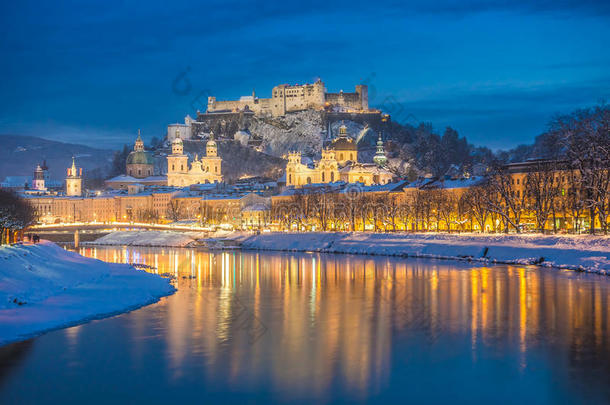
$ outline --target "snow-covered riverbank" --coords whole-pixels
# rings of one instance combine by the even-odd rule
[[[115,231],[99,238],[91,242],[82,242],[81,245],[126,246],[159,247],[194,247],[199,246],[213,248],[226,248],[222,243],[226,236],[228,241],[234,241],[238,242],[250,236],[252,233],[238,231],[192,232],[151,231],[150,231]]]
[[[581,270],[610,275],[610,237],[571,236],[511,235],[492,235],[462,234],[458,235],[440,234],[386,234],[364,233],[313,233],[270,233],[252,236],[241,243],[242,248],[264,250],[296,251],[403,256],[480,261],[494,263],[536,264],[543,266]]]
[[[134,246],[157,247],[186,247],[195,243],[196,239],[202,237],[204,233],[198,232],[180,232],[158,231],[117,231],[106,235],[92,242],[85,242],[81,244],[117,246]]]
[[[137,270],[128,265],[107,263],[94,259],[84,257],[72,252],[66,251],[51,242],[43,242],[36,245],[20,245],[0,247],[0,345],[28,338],[46,331],[124,312],[155,302],[161,297],[172,294],[175,290],[168,280],[152,274]]]

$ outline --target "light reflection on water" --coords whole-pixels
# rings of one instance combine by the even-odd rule
[[[165,399],[217,398],[222,402],[240,402],[245,399],[282,402],[299,401],[395,401],[468,403],[477,400],[504,402],[601,402],[610,400],[610,357],[609,278],[533,267],[504,266],[488,267],[451,262],[361,256],[240,252],[211,252],[183,249],[81,247],[80,254],[112,262],[138,263],[153,266],[152,272],[173,274],[179,291],[154,305],[120,316],[48,334],[31,341],[32,347],[0,375],[0,400],[46,399],[49,403],[69,392],[74,402],[120,400],[137,391],[134,400],[158,402]],[[88,389],[82,398],[66,387],[65,381],[86,382]],[[25,389],[31,379],[46,379],[48,385]],[[127,378],[132,388],[123,387]]]

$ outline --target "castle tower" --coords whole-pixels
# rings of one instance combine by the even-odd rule
[[[37,166],[34,173],[32,184],[32,188],[33,190],[42,191],[46,191],[44,172],[41,166],[37,164]]]
[[[75,159],[73,156],[72,161],[72,166],[67,169],[66,186],[66,195],[71,196],[82,196],[82,168],[78,169],[75,164]]]
[[[369,86],[365,85],[359,84],[361,85],[356,85],[356,92],[359,96],[359,100],[361,105],[361,109],[365,111],[366,111],[370,110],[369,109],[368,88],[368,87]]]
[[[378,137],[376,153],[373,159],[373,160],[377,165],[381,167],[385,166],[387,162],[387,158],[385,154],[383,143],[382,139],[381,132],[380,132]]]

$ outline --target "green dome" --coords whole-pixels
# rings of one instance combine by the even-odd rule
[[[127,164],[140,164],[153,165],[154,163],[152,153],[145,151],[131,151],[127,158]]]

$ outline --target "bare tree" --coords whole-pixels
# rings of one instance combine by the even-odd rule
[[[486,222],[490,215],[488,208],[489,201],[493,200],[492,196],[490,195],[492,192],[487,182],[470,188],[462,194],[461,199],[466,206],[468,211],[477,223],[482,233],[486,230]]]
[[[169,204],[168,202],[167,208],[166,217],[173,222],[175,222],[179,220],[182,216],[182,205],[181,205],[179,200],[174,199],[170,199]]]
[[[527,173],[525,181],[525,192],[528,206],[535,217],[537,230],[544,232],[546,224],[555,206],[556,200],[560,193],[561,176],[557,172],[558,167],[556,161],[540,161],[535,165],[534,170]]]
[[[311,194],[311,211],[312,215],[317,221],[323,231],[327,231],[329,227],[334,207],[333,208],[334,202],[333,196],[328,188],[322,188]]]
[[[550,133],[560,140],[566,151],[569,169],[576,171],[578,175],[580,192],[579,197],[583,200],[585,207],[589,212],[591,223],[590,232],[594,234],[596,218],[598,218],[603,231],[607,234],[608,226],[608,218],[610,211],[610,107],[602,105],[591,109],[580,110],[570,115],[558,118],[552,123]]]
[[[0,244],[13,243],[16,239],[16,234],[31,225],[36,221],[36,216],[35,211],[31,204],[26,200],[21,198],[11,191],[0,189],[0,231],[1,233]]]
[[[385,201],[381,202],[386,206],[387,219],[392,228],[394,232],[397,230],[397,221],[401,207],[401,203],[398,195],[393,193],[389,193],[384,196]]]
[[[512,226],[517,233],[521,233],[521,217],[524,211],[525,205],[526,193],[522,191],[517,182],[520,180],[513,178],[504,165],[497,165],[491,173],[488,180],[488,184],[490,188],[490,193],[485,194],[487,210],[491,213],[496,213],[503,221],[505,225],[505,232],[508,232],[508,227]]]

